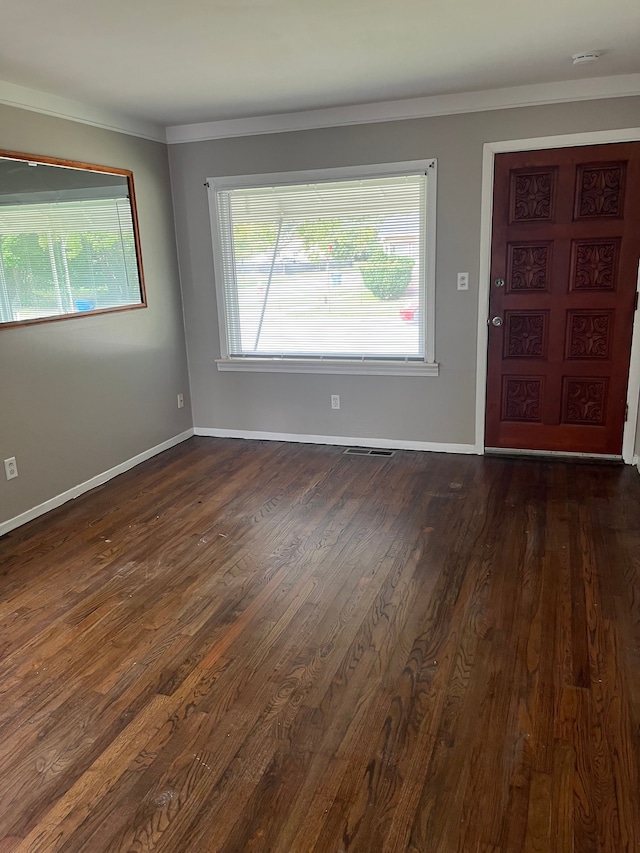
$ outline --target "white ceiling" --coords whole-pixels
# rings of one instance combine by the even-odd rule
[[[0,31],[0,80],[75,100],[165,126],[539,83],[635,73],[640,71],[640,5],[637,0],[394,0],[110,0],[2,0]],[[604,52],[598,63],[573,67],[570,56],[589,49]]]

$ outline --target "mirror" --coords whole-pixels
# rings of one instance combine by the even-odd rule
[[[23,325],[146,306],[132,172],[125,170],[0,151],[0,327]]]

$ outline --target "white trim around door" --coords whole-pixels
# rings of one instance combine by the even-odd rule
[[[484,143],[483,149],[480,254],[479,276],[476,393],[476,411],[475,446],[477,454],[484,454],[485,416],[487,369],[488,322],[493,208],[494,169],[495,154],[501,153],[640,141],[640,128],[623,129]],[[633,465],[640,385],[640,326],[637,310],[634,320],[627,396],[628,416],[624,426],[622,452],[623,462]],[[640,266],[637,287],[640,292]]]

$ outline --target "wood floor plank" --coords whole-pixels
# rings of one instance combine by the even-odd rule
[[[637,853],[640,837],[640,479],[633,468],[401,452],[390,458],[347,456],[335,447],[197,438],[189,441],[0,539],[0,847],[2,853],[500,853]]]

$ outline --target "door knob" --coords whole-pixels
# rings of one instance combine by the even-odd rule
[[[506,281],[502,278],[496,278],[495,281],[495,286],[500,288],[504,286],[505,282]]]
[[[503,320],[500,316],[496,316],[492,318],[491,322],[494,326],[498,327],[502,325],[503,324]]]

